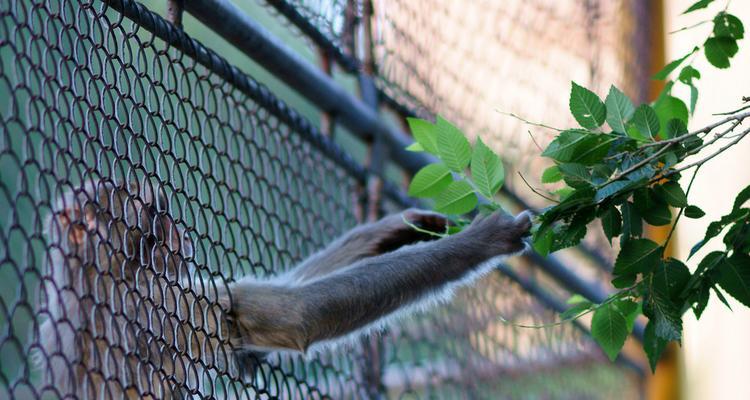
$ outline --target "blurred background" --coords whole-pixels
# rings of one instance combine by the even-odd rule
[[[750,344],[747,339],[750,332],[750,310],[731,298],[732,311],[728,310],[715,296],[710,299],[706,314],[697,322],[693,314],[687,314],[680,377],[685,399],[750,399],[750,383],[747,378],[747,361],[750,357]],[[750,142],[744,141],[720,156],[712,163],[707,164],[696,179],[690,200],[703,207],[707,215],[705,219],[685,221],[678,226],[678,243],[675,250],[680,257],[686,257],[693,245],[698,242],[705,231],[708,221],[718,218],[729,210],[735,194],[750,183]],[[741,49],[729,71],[708,68],[700,81],[701,98],[694,118],[691,123],[693,127],[703,126],[716,118],[712,114],[734,109],[740,99],[750,93],[750,49]],[[706,28],[698,28],[665,36],[666,56],[668,60],[675,59],[688,52],[707,33]],[[664,31],[669,32],[701,22],[701,15],[678,15],[693,2],[682,0],[665,1],[664,13],[665,17]],[[744,22],[750,21],[750,1],[732,1],[729,9]],[[716,12],[726,5],[717,1],[709,10]],[[700,252],[711,251],[716,247],[707,247]]]
[[[708,11],[680,17],[692,0],[468,0],[315,0],[193,1],[181,15],[182,31],[238,70],[233,83],[168,38],[176,22],[167,10],[179,1],[51,1],[9,0],[0,5],[0,228],[0,385],[7,397],[32,398],[40,378],[29,362],[38,328],[35,310],[46,250],[41,224],[53,195],[27,182],[73,185],[90,176],[151,178],[175,196],[174,216],[194,237],[207,250],[199,265],[228,282],[246,274],[265,276],[280,272],[356,223],[412,205],[403,192],[416,164],[383,147],[380,133],[389,132],[408,141],[405,117],[443,115],[473,138],[480,137],[504,158],[507,179],[502,201],[511,211],[548,205],[522,181],[537,187],[548,161],[538,156],[555,132],[525,123],[509,113],[557,128],[575,125],[567,107],[571,79],[604,97],[613,83],[637,103],[653,100],[662,86],[649,78],[667,62],[683,55],[711,29],[709,24],[679,33],[668,33],[701,20],[726,4],[718,0]],[[748,373],[750,313],[738,304],[731,313],[714,299],[699,324],[688,317],[683,347],[670,350],[652,376],[635,337],[629,340],[622,358],[610,364],[587,334],[588,321],[545,329],[521,329],[500,322],[498,316],[528,325],[554,322],[567,297],[581,289],[594,300],[607,294],[613,253],[598,226],[592,226],[583,247],[563,251],[548,260],[520,258],[502,266],[498,273],[459,293],[455,302],[397,325],[382,336],[361,342],[350,352],[323,352],[310,360],[281,356],[270,359],[253,385],[222,374],[211,378],[250,396],[316,398],[390,397],[395,398],[750,399]],[[742,143],[704,168],[690,196],[709,215],[701,220],[682,220],[673,251],[682,258],[705,231],[705,224],[731,208],[731,194],[750,183],[750,143]],[[715,113],[737,108],[741,97],[750,95],[750,52],[742,42],[729,72],[706,68],[698,83],[701,94],[693,128],[707,124]],[[237,215],[230,231],[252,237],[253,248],[239,244],[227,252],[189,209],[199,209],[208,220],[225,217],[196,200],[212,190],[190,184],[230,180],[233,172],[255,189],[251,196],[228,184],[217,197],[242,198],[242,207],[257,207],[259,215]],[[108,143],[152,133],[154,125],[171,143],[156,140],[132,143],[158,160],[134,168],[130,153]],[[184,155],[194,142],[207,149],[227,147],[228,138],[240,138],[249,152],[231,160],[208,153],[203,158]],[[113,121],[130,119],[129,112],[104,103],[97,111],[88,99],[101,92],[144,114],[139,127],[120,130]],[[213,18],[207,12],[222,4],[251,22],[255,37],[231,37],[247,28],[240,20]],[[337,102],[302,85],[311,76],[344,93]],[[66,127],[43,122],[60,118],[58,92],[80,99],[79,110],[62,110]],[[43,150],[48,143],[76,145],[76,138],[87,145],[49,158]],[[750,2],[733,1],[729,11],[750,22]],[[102,155],[123,161],[125,173],[101,168]],[[151,11],[165,24],[159,33],[148,27]],[[262,45],[273,42],[289,57],[276,57]],[[178,165],[169,177],[157,172],[164,162]],[[80,166],[80,174],[56,168],[66,164]],[[145,7],[127,15],[121,9],[137,4]],[[96,74],[107,62],[117,72]],[[181,119],[174,110],[201,117]],[[376,116],[381,125],[369,123],[363,116]],[[67,77],[57,63],[76,72]],[[258,85],[268,91],[247,90]]]

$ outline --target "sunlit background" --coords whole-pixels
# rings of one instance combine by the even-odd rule
[[[347,10],[348,0],[288,0],[331,44],[366,64],[382,96],[380,114],[390,127],[404,130],[406,110],[429,119],[439,113],[457,124],[472,138],[480,137],[502,155],[507,169],[507,187],[534,208],[548,205],[528,187],[540,187],[540,175],[550,162],[538,156],[556,132],[520,119],[561,129],[575,124],[567,108],[571,80],[605,96],[613,83],[638,103],[650,101],[661,87],[648,77],[670,60],[681,57],[710,32],[710,23],[674,35],[669,32],[698,23],[727,3],[718,0],[707,11],[685,16],[678,15],[695,0],[374,0],[370,37],[347,33],[349,11],[363,20],[364,9]],[[587,337],[570,325],[543,330],[524,330],[506,325],[498,317],[534,325],[554,322],[557,315],[509,279],[485,279],[474,288],[460,293],[456,303],[393,328],[378,345],[386,347],[382,379],[393,393],[421,393],[422,386],[454,391],[459,399],[467,379],[482,378],[488,392],[516,398],[571,398],[570,393],[584,394],[589,398],[640,398],[641,390],[650,399],[749,399],[750,310],[733,301],[731,313],[715,297],[699,323],[688,312],[683,346],[672,350],[653,378],[649,373],[641,379],[632,368],[609,363]],[[368,162],[370,147],[348,128],[330,122],[334,118],[190,15],[184,14],[184,30],[262,84],[363,165]],[[701,238],[707,224],[730,209],[734,193],[750,183],[750,142],[746,141],[702,168],[689,199],[708,213],[700,220],[683,219],[677,233],[676,254],[684,259],[691,246]],[[320,52],[314,43],[271,5],[280,1],[233,1],[237,6],[298,56],[326,73],[349,94],[359,96],[357,78]],[[750,96],[750,51],[745,38],[729,72],[702,67],[698,112],[690,127],[700,127],[717,118],[711,114],[738,108],[742,96]],[[312,386],[308,372],[321,370],[320,386],[356,386],[348,375],[362,361],[348,353],[320,354],[310,363],[284,359],[277,362],[294,373],[275,371],[288,386]],[[0,342],[14,345],[0,346],[1,386],[28,378],[21,368],[31,329],[30,315],[0,320]],[[0,266],[0,301],[7,307],[23,302],[30,311],[36,277],[16,294],[18,275],[36,275],[37,266],[16,252],[6,249],[10,262]],[[581,278],[608,289],[609,274],[578,250],[566,250],[557,256]],[[515,260],[510,267],[556,298],[564,299],[572,293],[531,263]],[[3,158],[0,181],[12,193],[19,176],[34,174]],[[611,261],[613,252],[595,225],[584,240],[605,261]],[[734,0],[729,9],[750,26],[750,1]],[[391,184],[404,186],[406,172],[391,162],[384,171]],[[630,340],[625,351],[643,370],[649,370],[637,342]],[[18,49],[0,48],[0,59],[7,67],[25,48],[19,43]],[[10,97],[0,92],[0,116],[11,119]],[[0,69],[10,88],[28,77]],[[165,16],[165,1],[143,0],[148,8]],[[11,217],[30,220],[39,211],[30,205]],[[19,29],[17,43],[32,35],[33,24]],[[3,20],[8,31],[17,23],[9,16]],[[9,135],[21,133],[23,117],[19,123]],[[128,39],[150,37],[142,30]],[[119,14],[109,9],[107,16],[116,21]],[[360,348],[351,353],[368,361]],[[506,198],[512,212],[519,207]],[[481,319],[480,329],[468,325]],[[33,3],[26,0],[9,0],[21,4]],[[480,377],[476,371],[495,374]],[[164,111],[155,106],[154,116]],[[464,327],[468,332],[452,332]]]

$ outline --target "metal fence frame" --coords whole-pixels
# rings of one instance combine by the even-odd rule
[[[341,167],[357,181],[361,190],[355,212],[359,222],[375,220],[380,216],[382,199],[389,199],[401,205],[418,205],[415,201],[407,197],[404,190],[383,178],[385,164],[392,161],[410,175],[435,159],[431,156],[403,150],[412,140],[404,131],[383,122],[379,109],[385,105],[403,118],[418,114],[377,88],[374,80],[371,55],[367,55],[369,32],[367,15],[372,12],[372,0],[347,0],[351,7],[361,6],[365,15],[362,26],[365,54],[363,62],[352,56],[353,50],[342,49],[331,41],[286,0],[265,0],[270,5],[314,43],[321,55],[322,68],[318,68],[301,57],[228,0],[167,0],[167,20],[134,0],[102,0],[111,8],[203,66],[273,113],[285,124],[292,128],[319,151]],[[182,12],[188,12],[298,93],[315,104],[324,113],[320,130],[269,91],[220,55],[187,34],[181,28]],[[542,257],[534,252],[523,256],[529,263],[537,266],[557,284],[571,292],[579,293],[594,302],[602,302],[609,294],[600,284],[582,278],[555,256]],[[535,282],[519,274],[506,265],[497,265],[497,271],[515,282],[536,300],[550,309],[560,312],[566,310],[565,302]],[[368,145],[368,161],[362,166],[334,143],[329,134],[332,125],[339,123]],[[346,73],[356,78],[360,96],[354,96],[334,81],[330,74],[331,63],[335,63]],[[375,398],[380,397],[381,371],[378,366],[364,365],[362,369],[368,392]],[[612,267],[596,249],[580,246],[577,251],[605,272]],[[640,363],[622,354],[617,361],[642,377],[646,374]],[[516,194],[506,190],[502,193],[519,208],[528,208],[527,204]],[[377,345],[372,338],[365,340],[365,351],[371,351],[370,356],[377,361]],[[633,335],[637,340],[642,340],[644,327],[637,322]],[[587,329],[576,320],[574,326],[588,335]]]
[[[368,184],[368,207],[359,213],[366,219],[375,219],[378,212],[377,204],[383,193],[407,205],[417,204],[407,197],[403,191],[380,178],[384,161],[388,159],[412,174],[437,159],[425,153],[410,152],[405,149],[412,141],[407,134],[382,122],[377,111],[381,101],[389,106],[398,103],[377,89],[367,68],[354,58],[344,53],[298,13],[291,4],[283,0],[266,0],[313,41],[323,54],[337,62],[345,71],[357,77],[362,98],[358,99],[344,90],[329,76],[300,57],[236,6],[229,0],[167,0],[170,16],[177,24],[167,21],[134,0],[104,0],[107,4],[177,49],[192,57],[262,103],[289,116],[288,123],[310,133],[310,137],[321,151],[349,161],[347,156],[324,135],[280,101],[269,103],[266,88],[253,86],[237,68],[183,32],[180,25],[182,11],[189,13],[289,86],[319,107],[326,114],[333,117],[361,139],[370,144],[371,163],[363,169],[351,161],[345,167]],[[609,294],[598,283],[584,280],[553,255],[544,257],[532,251],[524,256],[568,290],[581,295],[593,302],[602,302]],[[566,303],[526,281],[506,267],[499,265],[498,270],[519,283],[550,307],[560,312],[566,309]],[[583,255],[590,258],[600,268],[609,271],[613,268],[598,251],[581,244],[577,248]],[[617,360],[634,369],[641,375],[646,374],[640,364],[622,354]],[[521,208],[529,207],[518,195],[503,188],[503,193],[508,196]],[[645,326],[637,320],[632,335],[641,342]],[[396,110],[406,117],[416,114],[400,104]],[[365,14],[372,5],[370,0],[364,0]]]

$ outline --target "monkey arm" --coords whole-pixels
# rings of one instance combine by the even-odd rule
[[[474,223],[462,233],[435,241],[408,246],[385,254],[361,260],[348,267],[299,286],[277,286],[249,281],[239,281],[231,289],[233,299],[232,317],[241,332],[248,333],[239,341],[249,347],[267,349],[290,349],[304,352],[314,343],[336,339],[369,326],[405,307],[413,305],[470,276],[483,263],[496,256],[515,253],[525,248],[521,239],[529,233],[530,219],[525,213],[514,219],[497,213]]]
[[[443,215],[431,212],[415,209],[410,209],[401,213],[390,215],[376,222],[359,226],[351,230],[318,253],[314,254],[297,267],[291,271],[292,280],[296,282],[305,282],[323,276],[350,265],[364,258],[370,257],[392,251],[402,246],[422,241],[433,240],[434,236],[415,230],[403,221],[405,219],[414,225],[426,230],[436,232],[443,232],[448,221]]]

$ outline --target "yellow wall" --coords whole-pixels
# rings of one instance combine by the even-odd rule
[[[728,311],[713,294],[707,310],[700,321],[696,321],[692,313],[686,314],[685,333],[683,348],[684,369],[683,390],[686,399],[750,399],[750,310],[735,301],[731,302],[734,312]],[[709,222],[728,212],[731,208],[734,194],[750,183],[750,140],[746,140],[703,167],[697,178],[690,196],[691,203],[700,206],[708,214],[701,220],[682,219],[677,232],[678,236],[677,255],[684,260],[691,246],[701,239]],[[701,70],[699,109],[690,127],[697,128],[717,119],[710,114],[736,109],[740,104],[742,96],[750,96],[750,42],[747,38],[740,42],[740,51],[732,60],[731,70],[719,70],[708,66],[702,54],[695,65]],[[727,1],[718,1],[707,11],[684,16],[678,15],[696,0],[666,0],[665,5],[665,30],[670,31],[702,21],[722,8]],[[711,30],[711,24],[707,23],[689,31],[666,35],[667,60],[677,59],[689,51],[693,45],[705,39]],[[744,21],[746,26],[750,28],[750,0],[732,1],[729,11]],[[702,254],[721,247],[717,244],[703,251],[689,263],[693,269]],[[686,175],[683,179],[685,186],[690,177]]]

